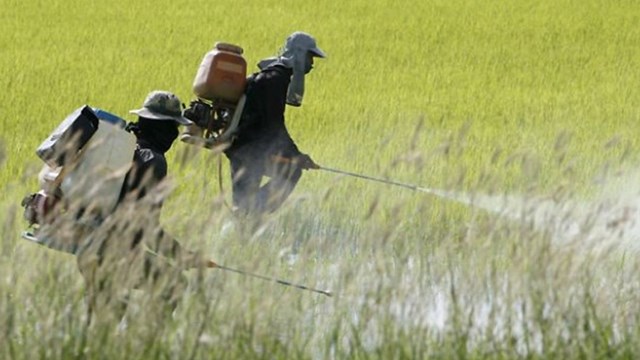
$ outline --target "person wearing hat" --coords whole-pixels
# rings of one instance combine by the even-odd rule
[[[120,196],[121,201],[128,196],[133,196],[138,199],[144,197],[149,188],[155,186],[167,176],[167,163],[165,155],[179,135],[179,125],[190,125],[191,121],[183,116],[179,98],[170,92],[164,91],[152,91],[145,100],[142,108],[131,110],[130,113],[138,115],[138,122],[127,125],[127,130],[133,133],[138,138],[131,171],[127,174]]]
[[[232,182],[232,192],[234,208],[245,214],[261,214],[277,210],[296,187],[303,170],[318,168],[310,156],[300,151],[289,134],[285,124],[285,105],[298,107],[302,104],[304,92],[305,76],[312,70],[315,58],[325,58],[326,54],[317,46],[316,41],[310,34],[298,31],[288,37],[279,56],[262,60],[258,65],[260,71],[248,77],[246,92],[246,102],[238,128],[234,134],[234,140],[224,152],[230,162]],[[269,182],[261,186],[262,178],[266,176],[270,178]]]
[[[116,320],[124,316],[129,289],[144,287],[171,311],[177,306],[177,302],[184,291],[186,282],[181,270],[205,265],[206,261],[193,252],[185,249],[160,227],[160,211],[165,193],[162,185],[167,173],[167,163],[165,155],[179,135],[178,126],[191,124],[190,120],[183,118],[180,99],[168,91],[152,91],[146,98],[142,108],[130,111],[138,116],[137,122],[128,124],[126,129],[136,136],[136,147],[131,168],[126,175],[117,206],[114,212],[105,218],[97,229],[90,234],[89,245],[78,253],[78,264],[87,286],[89,313],[97,311]]]

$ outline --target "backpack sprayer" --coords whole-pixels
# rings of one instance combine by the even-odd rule
[[[45,163],[38,176],[40,191],[27,195],[22,201],[24,217],[28,222],[31,229],[23,233],[22,238],[65,252],[76,253],[78,239],[66,239],[64,244],[48,236],[38,236],[42,229],[48,226],[55,227],[54,221],[70,210],[82,215],[83,219],[98,218],[108,213],[115,208],[126,173],[130,168],[136,142],[135,137],[124,129],[126,125],[125,120],[103,110],[84,105],[67,116],[36,150],[38,157]]]
[[[205,55],[198,69],[193,85],[193,92],[197,97],[184,112],[184,116],[193,121],[193,125],[188,126],[180,138],[184,142],[201,146],[211,149],[227,146],[232,139],[233,134],[238,125],[246,99],[244,94],[246,81],[247,64],[242,55],[243,49],[236,45],[221,42],[217,42],[212,50]]]

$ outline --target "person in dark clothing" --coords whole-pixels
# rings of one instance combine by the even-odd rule
[[[319,168],[310,156],[301,152],[287,131],[284,114],[286,105],[301,106],[304,90],[304,77],[312,70],[314,57],[326,58],[325,53],[317,47],[315,39],[307,33],[295,32],[287,38],[283,51],[278,57],[262,60],[258,66],[261,70],[249,77],[246,90],[246,102],[240,122],[234,136],[234,140],[224,152],[230,162],[233,190],[233,203],[235,208],[245,214],[261,214],[277,210],[296,187],[303,170]],[[269,182],[261,186],[262,178],[266,176],[270,178]]]
[[[178,125],[190,125],[191,121],[181,116],[180,100],[171,93],[158,91],[154,91],[148,96],[144,107],[131,112],[139,115],[138,122],[129,124],[127,130],[135,134],[137,145],[134,154],[132,167],[125,177],[124,183],[119,198],[119,204],[125,201],[131,201],[140,202],[147,194],[156,191],[167,175],[167,163],[165,155],[179,135]],[[151,200],[151,206],[148,210],[153,214],[153,222],[157,223],[159,219],[163,196],[156,200]],[[178,241],[172,238],[168,255],[175,257],[182,251]],[[162,111],[162,106],[154,109],[153,101],[163,101],[166,97],[166,101],[173,103],[167,107],[174,110]],[[134,238],[132,246],[137,246],[142,238],[143,228],[141,228]],[[159,227],[159,238],[165,237],[164,231]]]
[[[179,134],[178,126],[192,123],[182,116],[181,103],[174,94],[163,91],[154,91],[147,96],[143,108],[131,111],[139,116],[137,123],[130,123],[126,129],[136,135],[136,145],[132,166],[126,175],[115,211],[107,216],[98,228],[91,231],[87,245],[81,249],[77,255],[79,267],[87,286],[89,312],[105,310],[106,315],[118,320],[124,315],[129,289],[142,288],[149,290],[151,298],[159,298],[171,312],[174,308],[185,287],[182,270],[192,267],[205,266],[206,262],[195,253],[185,249],[160,227],[160,212],[165,192],[162,187],[168,170],[165,155]]]

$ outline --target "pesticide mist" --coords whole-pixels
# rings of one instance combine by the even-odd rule
[[[491,266],[480,266],[482,273],[475,273],[452,262],[447,263],[444,272],[436,271],[437,265],[426,266],[418,256],[408,256],[405,262],[393,266],[403,269],[396,278],[389,276],[384,281],[390,283],[389,304],[373,308],[388,314],[395,322],[409,331],[421,329],[427,334],[449,334],[461,331],[467,345],[474,347],[490,338],[494,341],[513,341],[515,352],[522,355],[547,352],[550,345],[549,336],[559,336],[558,341],[577,342],[573,321],[574,306],[581,305],[582,297],[588,294],[593,318],[579,320],[597,328],[600,318],[612,320],[609,342],[618,343],[634,321],[626,315],[629,310],[625,295],[634,290],[633,265],[634,261],[625,261],[625,257],[637,255],[640,238],[639,214],[640,190],[638,174],[626,174],[599,186],[599,191],[589,199],[580,199],[575,196],[544,197],[531,195],[466,193],[429,189],[429,193],[445,201],[452,201],[483,213],[523,234],[518,241],[540,242],[542,249],[522,243],[516,246],[532,250],[523,274],[495,264],[496,258],[486,258]],[[381,323],[364,321],[366,330],[362,335],[364,345],[374,349],[383,345],[385,338]],[[367,305],[367,294],[353,300],[370,311],[371,304]],[[351,320],[362,325],[363,311],[353,311]],[[613,279],[604,269],[611,270],[611,262],[614,266]],[[370,291],[366,284],[359,289],[365,294]],[[429,261],[443,261],[435,254]],[[466,262],[465,267],[484,258]],[[622,314],[616,314],[618,305]],[[504,247],[514,246],[503,242]],[[375,271],[372,265],[367,271]]]
[[[538,197],[509,194],[496,195],[476,194],[472,195],[450,194],[452,198],[475,208],[481,209],[507,220],[526,224],[538,231],[550,234],[554,245],[559,246],[570,246],[584,250],[609,250],[615,248],[624,251],[637,251],[640,238],[640,227],[638,223],[640,200],[640,188],[637,175],[628,175],[623,178],[616,179],[615,184],[604,184],[601,191],[594,198],[586,200],[573,198]]]

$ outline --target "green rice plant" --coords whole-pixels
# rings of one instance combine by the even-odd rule
[[[111,1],[99,3],[77,0],[43,3],[2,0],[0,17],[0,115],[0,221],[3,237],[0,247],[0,359],[81,359],[394,358],[636,358],[638,353],[637,209],[638,116],[638,6],[631,1],[423,1],[408,3],[381,0],[341,2],[288,1]],[[191,83],[200,60],[216,40],[241,44],[252,72],[258,59],[274,55],[288,34],[296,30],[309,31],[328,54],[309,75],[303,108],[287,110],[287,124],[299,147],[323,166],[449,191],[451,199],[319,171],[306,171],[292,198],[260,228],[235,224],[224,203],[230,201],[229,171],[221,155],[176,144],[169,154],[174,189],[164,208],[162,223],[186,246],[203,252],[222,264],[333,291],[331,298],[218,270],[186,272],[189,286],[173,316],[162,313],[158,300],[146,292],[133,292],[125,327],[114,319],[88,326],[83,282],[73,256],[48,250],[18,239],[25,225],[19,204],[23,196],[38,189],[35,178],[41,165],[33,150],[68,113],[86,103],[134,120],[128,111],[139,106],[149,90],[173,90],[186,103],[192,98]]]

